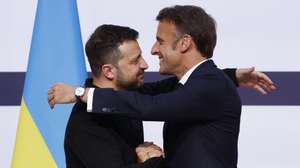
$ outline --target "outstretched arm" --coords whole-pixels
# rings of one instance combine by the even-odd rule
[[[268,92],[270,92],[276,89],[273,82],[272,81],[266,74],[262,72],[257,71],[256,72],[254,67],[250,68],[240,68],[236,69],[232,68],[223,69],[223,72],[234,82],[237,87],[242,87],[251,88],[255,90],[264,95],[268,94]],[[165,93],[172,91],[177,83],[178,83],[178,79],[175,78],[177,77],[172,77],[162,80],[156,82],[146,83],[141,87],[137,89],[140,93],[148,94],[150,95],[154,95],[158,94]]]
[[[266,74],[262,72],[256,71],[254,67],[250,68],[246,68],[232,69],[225,69],[223,70],[230,78],[232,80],[238,85],[242,87],[252,88],[264,95],[276,89],[275,85],[272,81]],[[51,108],[53,108],[55,104],[63,104],[72,103],[76,102],[75,93],[75,87],[70,86],[62,83],[59,83],[54,85],[49,89],[48,94],[48,102]],[[156,82],[147,84],[145,86],[138,89],[139,92],[151,95],[155,95],[157,94],[164,93],[172,91],[174,87],[178,81],[176,78],[170,78],[163,81]],[[87,97],[87,94],[84,95]]]
[[[249,68],[241,68],[236,70],[236,76],[239,86],[243,87],[252,88],[264,95],[268,94],[267,93],[272,91],[276,89],[275,85],[274,84],[270,78],[264,73],[263,72],[255,71],[255,68],[253,67]]]
[[[152,96],[130,91],[122,91],[116,92],[111,89],[95,89],[92,99],[93,99],[92,108],[92,112],[101,113],[120,114],[146,120],[159,121],[164,121],[171,120],[175,121],[196,120],[212,120],[222,115],[221,112],[220,106],[216,105],[223,101],[223,96],[218,96],[226,94],[224,92],[223,84],[215,80],[212,86],[211,81],[215,79],[208,76],[207,78],[203,77],[195,79],[196,81],[186,85],[182,88],[175,90],[177,91]],[[58,103],[68,103],[76,101],[74,94],[74,87],[60,83],[51,88],[48,95],[48,102],[51,107]],[[83,102],[87,101],[89,87],[87,89],[86,93],[82,98]],[[65,95],[74,95],[72,96],[63,96]]]

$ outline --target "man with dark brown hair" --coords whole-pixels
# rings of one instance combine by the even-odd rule
[[[65,139],[65,146],[66,164],[68,168],[96,168],[100,167],[111,168],[164,168],[164,162],[161,149],[153,144],[149,143],[144,144],[143,135],[143,130],[142,121],[120,116],[115,117],[102,115],[96,115],[86,112],[87,107],[85,103],[78,101],[74,106],[66,128]],[[139,45],[137,41],[138,36],[138,32],[128,27],[113,25],[100,25],[87,41],[85,49],[92,71],[92,79],[88,79],[85,84],[85,87],[105,88],[112,88],[115,90],[122,90],[139,87],[144,84],[144,70],[149,67],[143,58]],[[77,94],[80,94],[80,90],[77,90]]]

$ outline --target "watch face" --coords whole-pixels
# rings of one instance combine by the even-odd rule
[[[84,93],[85,89],[81,87],[79,87],[75,89],[75,95],[78,96],[82,96]]]

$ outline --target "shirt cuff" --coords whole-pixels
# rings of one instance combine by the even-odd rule
[[[92,112],[93,98],[93,96],[95,88],[90,88],[88,92],[87,103],[87,112]]]

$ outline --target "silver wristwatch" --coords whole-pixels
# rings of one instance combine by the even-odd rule
[[[75,95],[77,103],[78,102],[82,99],[79,99],[84,95],[85,91],[85,88],[81,87],[77,87],[75,90]]]

